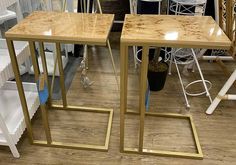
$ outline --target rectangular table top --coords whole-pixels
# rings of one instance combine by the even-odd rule
[[[186,48],[206,48],[211,49],[215,48],[222,49],[230,49],[231,42],[225,34],[212,17],[206,16],[187,16],[165,15],[132,15],[128,14],[126,15],[121,37],[121,42],[126,43],[133,45],[141,45],[160,46],[164,46]]]
[[[98,44],[105,45],[114,20],[114,14],[96,14],[74,13],[57,12],[43,11],[38,11],[31,14],[15,26],[5,33],[6,38],[22,39],[27,40],[31,39],[36,40],[41,39],[39,40],[53,41],[78,42],[85,43]]]

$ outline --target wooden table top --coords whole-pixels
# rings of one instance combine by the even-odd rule
[[[211,49],[215,48],[222,49],[230,49],[231,42],[215,21],[214,21],[212,17],[206,16],[186,16],[164,15],[131,15],[126,15],[121,37],[121,42],[132,45],[139,45],[160,46],[164,46],[186,48],[206,48]]]
[[[111,29],[114,18],[114,14],[92,14],[76,13],[54,12],[42,11],[34,12],[19,23],[15,26],[5,33],[5,36],[9,38],[28,40],[32,39],[35,40],[58,41],[87,43],[105,45],[110,31]]]

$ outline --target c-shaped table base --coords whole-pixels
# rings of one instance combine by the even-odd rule
[[[148,154],[164,156],[182,157],[186,158],[201,159],[203,158],[203,154],[201,148],[196,129],[193,123],[192,117],[189,115],[172,114],[168,114],[156,113],[146,112],[145,103],[145,96],[147,81],[148,59],[149,46],[144,46],[142,50],[142,54],[141,73],[140,82],[139,105],[139,112],[127,111],[127,95],[128,73],[128,45],[121,43],[121,47],[120,54],[121,58],[120,62],[121,66],[121,77],[120,82],[121,86],[120,91],[120,128],[120,152],[136,153],[143,154]],[[143,149],[144,139],[144,128],[145,116],[158,116],[160,117],[171,118],[188,119],[190,123],[195,143],[197,151],[197,153],[176,152],[157,150]],[[127,113],[132,114],[139,115],[139,122],[140,120],[139,129],[139,143],[138,148],[127,148],[124,146],[125,124],[125,114]]]
[[[50,89],[50,85],[48,81],[48,74],[45,55],[43,42],[39,41],[40,49],[40,55],[42,59],[43,71],[45,77],[45,81],[48,87],[49,98],[48,99],[47,105],[43,104],[40,105],[40,110],[41,110],[43,126],[47,141],[42,141],[34,140],[34,137],[31,123],[25,95],[19,71],[18,63],[16,57],[15,51],[12,39],[7,39],[8,48],[16,81],[17,86],[22,106],[23,113],[26,124],[29,140],[31,144],[45,146],[50,147],[65,148],[78,149],[93,150],[108,151],[109,142],[110,138],[112,123],[113,113],[113,109],[101,108],[83,107],[75,106],[71,106],[67,104],[64,75],[63,69],[60,43],[56,41],[56,47],[60,77],[60,83],[62,98],[63,105],[53,105],[51,102]],[[61,110],[70,111],[81,111],[93,113],[109,113],[109,118],[107,128],[105,143],[104,145],[98,145],[82,144],[66,142],[67,143],[60,142],[56,142],[52,140],[49,124],[48,114],[47,109]],[[31,40],[29,44],[35,76],[36,83],[39,79],[40,73],[38,62],[36,57],[35,48],[35,42]]]

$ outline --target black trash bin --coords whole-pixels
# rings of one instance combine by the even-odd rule
[[[150,54],[149,55],[149,62],[148,77],[147,75],[150,88],[151,91],[159,91],[163,89],[165,84],[168,71],[169,65],[165,62],[163,60],[157,63],[155,62],[154,61],[154,51],[153,54]],[[142,50],[138,52],[137,57],[141,63],[142,54]],[[160,56],[161,57],[165,54],[163,53],[165,52],[161,51]],[[153,65],[158,66],[153,69],[154,68],[149,65]],[[150,51],[148,52],[150,53]],[[162,59],[164,59],[163,57]]]
[[[152,91],[159,91],[163,89],[165,84],[168,71],[168,67],[169,67],[167,63],[163,61],[162,61],[157,65],[162,65],[166,68],[165,69],[156,71],[155,72],[150,70],[148,70],[148,80],[151,92]]]

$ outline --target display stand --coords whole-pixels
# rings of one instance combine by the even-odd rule
[[[35,12],[22,21],[7,32],[6,33],[7,42],[18,89],[27,129],[28,136],[31,144],[50,147],[71,148],[78,149],[95,150],[106,151],[108,150],[113,114],[113,109],[94,107],[83,107],[68,105],[66,95],[64,74],[62,64],[60,43],[99,45],[106,46],[108,37],[114,17],[114,15],[108,14],[95,14],[73,13],[49,12],[40,12]],[[105,142],[104,145],[80,144],[68,142],[57,142],[52,140],[49,124],[49,120],[47,114],[47,105],[49,109],[72,111],[83,111],[93,113],[107,113],[109,117]],[[40,55],[42,59],[43,66],[43,70],[45,77],[45,81],[48,88],[49,97],[46,105],[41,102],[40,108],[41,110],[44,129],[47,141],[39,141],[34,139],[26,98],[20,77],[19,70],[16,58],[13,42],[15,40],[21,40],[28,41],[30,49],[35,76],[35,81],[38,82],[40,74],[38,63],[35,52],[35,42],[39,42],[40,50]],[[62,105],[53,104],[50,94],[50,86],[48,79],[47,64],[44,51],[44,42],[50,42],[55,43],[56,47],[60,77],[60,83],[62,98]],[[51,30],[56,28],[58,30]]]
[[[6,80],[15,76],[12,69],[11,62],[7,47],[6,42],[3,38],[0,42],[0,101],[0,145],[4,145],[9,146],[14,157],[18,158],[20,156],[17,150],[16,145],[24,131],[26,127],[22,110],[20,104],[21,106],[20,100],[15,82],[10,82]],[[28,99],[27,106],[29,107],[28,111],[30,119],[32,118],[39,106],[39,103],[37,91],[36,84],[32,83],[22,83],[25,90],[25,94],[27,101]],[[14,45],[16,52],[16,57],[19,65],[20,65],[29,59],[30,54],[29,53],[29,48],[27,42],[15,41]]]
[[[163,47],[200,48],[213,49],[211,48],[224,49],[229,49],[231,44],[229,39],[211,17],[199,16],[176,16],[154,15],[126,15],[121,37],[121,44],[120,53],[121,59],[120,65],[121,69],[120,110],[121,108],[120,117],[120,152],[126,152],[144,154],[149,154],[165,156],[169,156],[191,158],[202,159],[203,155],[195,126],[194,126],[191,115],[169,114],[163,113],[165,114],[150,112],[146,112],[145,103],[145,97],[147,80],[148,58],[148,53],[149,47],[154,46]],[[176,152],[148,149],[143,147],[144,145],[144,128],[145,116],[159,116],[169,118],[189,119],[191,126],[194,139],[196,145],[197,153]],[[128,69],[128,46],[135,46],[143,46],[141,69],[139,101],[139,111],[127,111],[127,101]],[[124,143],[125,113],[139,115],[140,126],[139,131],[139,141],[138,148],[125,148]],[[214,33],[210,34],[208,33],[212,28]],[[206,34],[209,34],[207,37]]]

